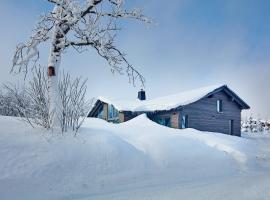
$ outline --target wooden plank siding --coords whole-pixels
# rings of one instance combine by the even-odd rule
[[[107,121],[108,121],[108,104],[107,103],[103,103],[103,119]]]
[[[136,112],[126,111],[122,111],[122,112],[124,115],[124,121],[127,121],[132,119],[136,117],[141,114],[146,113],[144,112]]]
[[[157,122],[161,119],[170,118],[170,127],[173,128],[177,128],[178,130],[179,126],[179,111],[160,111],[162,112],[150,113],[147,115],[149,119],[151,119],[153,121],[159,123]]]
[[[233,92],[227,91],[223,89],[214,92],[192,103],[169,110],[155,111],[151,112],[147,112],[141,111],[142,112],[122,111],[119,112],[119,122],[125,122],[141,114],[146,113],[148,118],[158,123],[164,124],[164,118],[167,126],[168,117],[170,120],[170,124],[168,125],[172,128],[181,128],[181,120],[183,116],[187,115],[187,124],[188,128],[194,128],[201,131],[217,132],[226,134],[230,134],[238,136],[241,136],[241,110],[250,108],[247,104],[241,102],[242,100],[237,97]],[[98,113],[103,109],[103,114],[102,118],[108,122],[108,104],[102,101],[98,101],[92,111],[90,112],[89,117],[98,117]],[[217,101],[222,99],[222,112],[217,112]],[[233,120],[233,126],[229,123]],[[231,132],[231,127],[233,128]]]
[[[181,127],[179,125],[181,124],[179,123],[180,121],[179,116],[179,112],[173,112],[171,116],[171,127],[173,128],[177,128],[177,129]]]
[[[120,123],[125,122],[125,116],[123,112],[119,112],[119,121],[122,122]]]
[[[224,92],[220,92],[211,96],[211,98],[207,97],[201,99],[196,102],[190,104],[183,107],[180,112],[179,120],[183,115],[188,115],[188,127],[197,129],[203,131],[218,132],[228,134],[230,134],[230,120],[234,121],[233,131],[233,135],[241,136],[241,130],[240,126],[241,120],[241,108],[228,96]],[[223,111],[220,113],[217,112],[217,100],[222,100],[223,107]],[[181,123],[180,119],[179,124]]]

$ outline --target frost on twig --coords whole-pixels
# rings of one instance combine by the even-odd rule
[[[26,75],[29,69],[34,67],[39,58],[39,45],[49,40],[51,41],[54,53],[57,55],[61,55],[67,48],[72,47],[78,52],[82,52],[91,47],[103,58],[107,61],[111,68],[111,72],[117,72],[121,74],[126,73],[129,78],[130,82],[134,84],[138,80],[143,86],[145,81],[143,76],[127,61],[126,56],[115,44],[115,40],[117,33],[120,29],[118,25],[120,20],[136,20],[148,24],[153,22],[143,15],[141,9],[135,9],[129,10],[124,7],[124,0],[86,0],[82,1],[68,0],[46,0],[55,6],[53,11],[41,17],[39,22],[33,32],[33,34],[28,42],[24,44],[19,44],[16,49],[13,60],[12,72],[17,73],[24,72]]]
[[[52,128],[52,118],[57,113],[50,113],[49,108],[49,79],[44,69],[40,67],[38,68],[34,68],[33,72],[33,79],[22,89],[15,85],[9,84],[4,85],[4,89],[6,92],[7,99],[0,96],[0,103],[3,99],[3,105],[7,105],[5,107],[0,106],[0,111],[5,112],[13,116],[19,116],[24,121],[33,127],[42,127],[48,129]],[[61,131],[63,132],[72,131],[75,135],[77,133],[85,118],[86,118],[92,103],[91,101],[86,100],[86,94],[87,86],[86,81],[81,78],[72,78],[70,74],[63,71],[58,82],[59,93],[61,101],[58,106],[60,111],[56,116],[61,123]]]

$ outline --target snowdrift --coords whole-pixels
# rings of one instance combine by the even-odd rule
[[[221,198],[224,185],[236,192],[241,185],[239,182],[251,174],[253,180],[258,180],[253,176],[260,177],[260,184],[265,185],[259,190],[260,194],[270,182],[262,177],[270,177],[268,172],[270,168],[267,156],[257,162],[254,162],[259,151],[253,152],[257,145],[252,138],[241,138],[215,133],[202,132],[192,129],[178,130],[161,126],[148,119],[144,114],[121,124],[112,124],[102,120],[93,118],[87,119],[78,136],[74,137],[69,135],[55,135],[41,129],[31,129],[17,119],[9,117],[0,117],[0,199],[96,199],[169,199],[193,195],[193,199],[201,199],[205,194],[210,199]],[[232,177],[235,177],[232,183],[230,182]],[[217,187],[214,191],[209,189]],[[197,194],[191,189],[196,189]],[[252,197],[249,192],[247,197]]]

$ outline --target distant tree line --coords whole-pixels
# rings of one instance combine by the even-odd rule
[[[263,133],[264,132],[269,132],[270,134],[270,120],[257,119],[255,118],[251,115],[252,116],[245,118],[247,119],[242,120],[241,125],[242,132],[250,132],[254,133],[259,132]]]

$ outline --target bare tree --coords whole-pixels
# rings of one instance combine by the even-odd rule
[[[1,89],[0,92],[0,115],[7,116],[18,116],[18,114],[14,108],[12,107],[12,103],[11,98],[9,94],[5,92]]]
[[[11,106],[13,111],[14,110],[13,114],[17,114],[14,116],[17,116],[21,117],[22,120],[27,122],[28,123],[33,127],[35,127],[31,119],[30,121],[30,116],[32,116],[31,111],[31,105],[30,100],[27,95],[25,89],[23,89],[17,86],[10,83],[8,84],[4,84],[4,88],[7,92],[9,96],[10,100],[10,108]],[[34,117],[31,118],[35,119]]]
[[[44,69],[40,68],[34,68],[33,73],[33,79],[29,81],[29,84],[24,86],[23,90],[19,89],[16,85],[9,84],[4,86],[9,95],[12,103],[11,107],[16,110],[21,119],[29,124],[33,127],[39,126],[48,129],[52,128],[52,120],[53,114],[60,122],[61,132],[66,132],[70,130],[76,134],[85,118],[86,118],[91,106],[91,101],[87,101],[85,96],[87,88],[86,83],[87,80],[82,80],[82,78],[71,78],[70,74],[63,71],[59,79],[58,86],[59,91],[60,95],[59,113],[50,113],[49,104],[49,79]]]
[[[15,105],[25,105],[29,102],[23,101],[22,103],[22,100],[24,100],[24,90],[20,89],[20,88],[15,86],[11,84],[7,84],[6,83],[0,92],[0,115],[9,116],[13,116],[18,117],[23,116],[23,113],[18,110],[18,107]],[[12,90],[6,88],[11,88],[12,86]]]
[[[85,97],[87,89],[86,83],[87,79],[83,81],[81,77],[73,79],[71,78],[70,74],[63,72],[62,72],[60,76],[60,81],[58,85],[60,94],[61,104],[61,114],[58,116],[61,123],[61,127],[63,132],[66,132],[69,128],[76,133],[89,112],[92,103],[92,99],[91,101],[87,101]]]
[[[126,73],[133,84],[138,79],[144,85],[144,77],[128,62],[124,53],[115,46],[115,39],[117,31],[121,29],[117,24],[118,20],[123,19],[132,19],[141,21],[147,23],[151,22],[137,9],[130,10],[125,9],[123,0],[83,0],[79,1],[73,0],[46,0],[54,5],[53,11],[42,16],[34,31],[33,35],[27,43],[18,45],[13,60],[12,72],[27,72],[30,66],[34,66],[39,58],[39,45],[47,41],[51,42],[51,49],[49,54],[48,69],[49,83],[50,113],[56,113],[60,112],[58,107],[60,101],[59,97],[59,93],[57,85],[61,56],[67,48],[72,47],[81,52],[90,47],[96,50],[97,53],[106,60],[111,67],[112,72],[117,72],[121,74]],[[55,125],[57,125],[56,121],[60,120],[53,119]]]
[[[54,113],[50,113],[49,108],[49,93],[48,78],[45,72],[42,68],[34,68],[33,72],[32,73],[32,77],[33,77],[31,81],[29,81],[29,86],[26,86],[25,91],[26,89],[27,98],[28,98],[30,102],[30,106],[28,107],[30,115],[26,117],[31,118],[33,122],[33,123],[48,129],[51,128],[52,124],[52,117]]]

